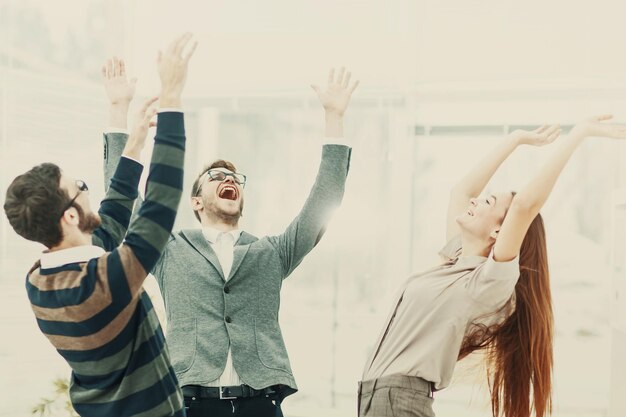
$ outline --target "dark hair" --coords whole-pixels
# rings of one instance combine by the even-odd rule
[[[51,163],[43,163],[33,168],[27,172],[15,178],[8,188],[4,205],[4,210],[9,222],[17,234],[29,240],[39,242],[50,248],[55,246],[61,242],[63,236],[60,221],[63,209],[70,201],[68,192],[60,188],[61,169],[56,165]]]
[[[538,214],[530,225],[522,244],[519,257],[520,276],[515,287],[515,311],[501,324],[488,327],[479,325],[465,337],[459,356],[459,360],[475,351],[486,350],[493,416],[501,416],[530,417],[532,409],[537,417],[542,417],[551,414],[552,406],[551,396],[552,388],[553,348],[553,317],[545,234],[542,217]],[[509,304],[502,308],[509,308]]]
[[[219,159],[213,162],[209,165],[205,166],[201,172],[198,175],[193,184],[191,192],[191,197],[197,197],[201,189],[200,180],[206,172],[212,169],[217,168],[224,168],[229,170],[233,172],[237,172],[235,166],[231,162]],[[200,217],[197,211],[194,210],[194,214],[197,220],[200,221]]]

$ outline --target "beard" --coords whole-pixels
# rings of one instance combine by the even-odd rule
[[[230,225],[237,225],[239,220],[242,216],[243,208],[243,197],[240,202],[240,206],[238,211],[234,213],[224,211],[218,206],[217,202],[213,201],[204,201],[205,211],[207,215],[221,220],[223,222]]]
[[[101,226],[101,221],[100,217],[92,213],[88,213],[83,217],[79,220],[79,228],[82,232],[91,234],[95,230]]]
[[[75,206],[79,214],[79,222],[78,227],[81,232],[91,234],[95,230],[100,227],[101,223],[100,217],[92,212],[86,213],[79,206]]]

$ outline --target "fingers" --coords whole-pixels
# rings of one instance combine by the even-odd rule
[[[349,90],[349,91],[351,95],[358,86],[360,82],[358,81],[360,80],[358,80],[354,82],[352,86]]]
[[[351,72],[348,71],[345,78],[343,83],[342,86],[344,88],[348,88],[351,76]]]
[[[350,87],[351,75],[352,75],[350,71],[346,72],[345,67],[341,67],[335,79],[335,69],[333,68],[329,71],[328,80],[328,85],[338,84],[341,88],[348,89],[349,93],[351,93],[356,89],[359,84],[359,80],[355,81]],[[319,90],[313,89],[319,93]]]
[[[142,126],[145,128],[153,127],[157,125],[157,121],[153,120],[156,115],[158,111],[157,106],[150,107],[159,97],[153,97],[145,102],[140,111],[138,115],[138,126]]]
[[[557,125],[552,125],[545,129],[543,133],[545,136],[549,136],[553,134],[555,132],[560,130],[560,125],[556,124]]]
[[[158,100],[159,97],[157,96],[153,96],[155,97],[152,97],[146,101],[144,103],[142,106],[141,111],[140,109],[141,114],[145,114],[148,110],[149,107]]]
[[[321,91],[319,86],[311,84],[311,87],[318,95],[321,94]]]
[[[597,122],[599,122],[609,120],[613,118],[613,115],[609,114],[604,114],[606,115],[601,115],[592,117],[591,120]]]
[[[193,35],[191,32],[186,32],[174,40],[168,47],[165,52],[167,54],[171,54],[182,58],[186,62],[188,62],[195,50],[197,46],[197,42],[194,42],[190,48],[188,53],[183,56],[183,52],[191,39]],[[160,50],[157,58],[157,62],[161,62],[163,54]]]
[[[183,38],[188,34],[186,32],[178,37],[167,47],[166,52],[166,53],[170,54],[171,53],[175,53],[176,49],[177,49],[178,45]]]
[[[197,46],[198,42],[196,41],[195,40],[189,51],[183,58],[183,59],[187,63],[193,54]]]
[[[547,136],[546,141],[548,143],[550,143],[556,140],[560,135],[562,131],[560,127],[561,126],[555,126],[558,127]]]
[[[114,56],[113,58],[109,58],[103,66],[102,69],[102,74],[104,78],[110,79],[116,77],[126,77],[126,68],[125,61]]]
[[[174,46],[173,50],[172,51],[175,55],[180,56],[181,56],[182,52],[192,36],[192,33],[188,32],[187,32],[180,37]]]
[[[157,108],[154,108],[154,107],[147,110],[144,116],[144,122],[149,126],[153,124],[153,122],[155,126],[157,124],[153,121],[150,120],[157,114]]]
[[[120,76],[120,62],[118,58],[114,56],[113,61],[113,76],[116,77]]]
[[[342,66],[337,77],[336,83],[340,85],[343,85],[343,81],[345,70],[344,66],[343,68]]]
[[[557,124],[553,125],[544,125],[532,132],[536,137],[534,139],[540,141],[536,144],[543,144],[543,145],[551,143],[559,137],[561,133],[561,129],[560,125]]]

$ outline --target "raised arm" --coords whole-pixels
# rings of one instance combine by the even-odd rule
[[[334,69],[331,69],[328,76],[328,82],[326,90],[322,90],[318,85],[310,85],[316,93],[325,111],[325,136],[328,138],[339,138],[343,137],[343,117],[350,101],[352,94],[359,84],[358,80],[354,82],[350,86],[351,72],[345,72],[345,68],[342,67],[336,77]]]
[[[102,69],[103,84],[109,103],[109,117],[108,126],[104,135],[104,156],[105,190],[109,187],[111,179],[116,170],[122,152],[128,138],[128,115],[129,107],[135,93],[137,78],[128,79],[124,60],[113,57],[106,62]],[[132,156],[136,160],[140,159],[138,153],[135,158]]]
[[[533,131],[515,130],[509,134],[467,174],[451,189],[447,214],[446,242],[450,240],[461,233],[460,228],[456,221],[457,217],[467,209],[471,198],[479,196],[500,166],[518,146],[525,144],[536,146],[542,146],[553,142],[560,133],[560,127],[556,125],[545,125]]]
[[[341,203],[343,196],[348,172],[351,153],[351,148],[344,145],[334,144],[328,144],[323,146],[321,162],[316,180],[302,209],[283,234],[276,236],[270,237],[270,241],[275,245],[281,256],[285,277],[289,275],[320,240],[333,212]],[[325,111],[325,134],[327,142],[340,143],[343,135],[343,118],[353,92],[358,85],[358,81],[350,85],[351,74],[342,68],[336,78],[333,70],[330,71],[327,88],[323,90],[315,84],[311,86],[316,92]]]
[[[102,220],[101,227],[94,231],[93,238],[93,244],[102,247],[109,252],[122,242],[127,230],[134,202],[137,196],[137,188],[143,167],[137,162],[144,141],[133,140],[126,142],[127,135],[119,133],[127,128],[127,112],[134,95],[136,80],[127,81],[124,61],[116,58],[108,59],[102,70],[103,83],[109,102],[109,131],[118,131],[110,134],[123,137],[122,145],[127,145],[124,151],[130,158],[123,161],[120,171],[112,182],[116,185],[110,187],[113,174],[117,169],[120,162],[118,155],[114,163],[107,164],[106,151],[108,147],[105,140],[105,185],[106,195],[99,209],[99,214]]]
[[[553,153],[541,169],[537,172],[523,189],[515,195],[499,233],[494,248],[494,259],[498,261],[507,261],[515,258],[518,254],[527,231],[531,223],[537,215],[549,196],[560,174],[574,152],[586,138],[591,136],[621,139],[626,139],[626,126],[603,123],[602,122],[611,119],[609,115],[592,118],[576,125],[567,137],[562,139]]]
[[[141,205],[137,216],[132,222],[123,245],[116,251],[112,252],[108,262],[109,269],[118,267],[121,275],[126,277],[128,288],[133,296],[137,295],[147,274],[154,266],[163,252],[174,224],[182,192],[185,145],[184,121],[181,106],[181,95],[186,80],[188,63],[195,48],[195,44],[185,53],[185,48],[191,38],[191,34],[185,34],[170,45],[164,53],[159,53],[158,65],[161,82],[160,106],[168,110],[159,113],[157,129],[145,194],[145,200]]]

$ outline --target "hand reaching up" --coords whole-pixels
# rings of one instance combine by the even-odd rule
[[[581,136],[589,136],[604,137],[616,139],[626,139],[626,125],[610,123],[604,123],[604,122],[613,118],[613,115],[602,115],[600,116],[595,116],[576,124],[572,130],[571,134],[577,134]]]
[[[159,51],[158,60],[158,70],[161,81],[161,107],[180,107],[180,99],[187,77],[188,63],[197,45],[196,41],[189,47],[187,52],[184,52],[189,42],[192,37],[192,33],[185,33],[170,44],[164,52]]]
[[[152,127],[156,126],[156,122],[152,121],[152,118],[157,114],[157,109],[153,105],[159,97],[153,97],[144,102],[143,106],[138,111],[134,119],[128,141],[124,150],[123,155],[130,157],[136,160],[140,160],[140,155],[145,145],[148,129]]]
[[[135,78],[127,79],[125,64],[124,60],[114,57],[110,59],[109,58],[102,68],[102,74],[106,93],[111,105],[124,105],[128,106],[134,96],[137,79]]]
[[[510,133],[509,136],[519,144],[525,144],[535,146],[543,146],[552,143],[558,138],[561,133],[561,129],[559,125],[544,125],[534,131],[529,131],[518,129]]]
[[[330,70],[328,78],[328,84],[326,90],[322,90],[318,85],[310,85],[318,95],[320,101],[327,115],[342,117],[346,110],[352,94],[359,84],[358,80],[350,84],[351,73],[344,70],[343,66],[336,77],[334,68]]]

